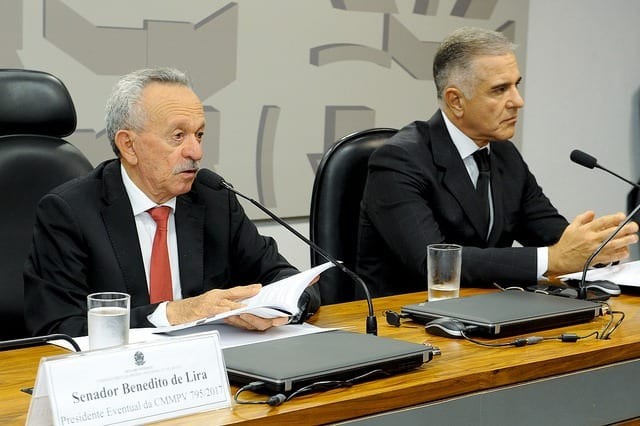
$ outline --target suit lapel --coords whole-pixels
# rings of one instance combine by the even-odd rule
[[[140,305],[150,304],[145,272],[134,218],[130,202],[125,190],[122,180],[119,161],[113,161],[105,166],[104,175],[103,198],[105,205],[101,213],[113,250],[120,267],[127,291],[132,296],[132,300],[138,300]]]
[[[112,246],[123,276],[127,290],[132,296],[133,300],[138,300],[142,304],[150,304],[146,278],[141,251],[137,235],[137,231],[130,202],[122,181],[119,162],[115,161],[106,165],[104,175],[103,199],[106,204],[101,213]],[[196,204],[192,201],[189,194],[177,197],[175,217],[180,271],[180,280],[183,298],[189,295],[199,294],[203,292],[204,271],[203,267],[205,210],[204,206]]]
[[[175,217],[180,270],[180,279],[183,297],[204,293],[204,257],[205,206],[194,203],[188,194],[177,197]]]
[[[429,121],[429,128],[433,154],[434,163],[438,168],[443,170],[442,184],[447,188],[460,205],[474,228],[483,241],[485,239],[485,234],[486,225],[484,222],[483,216],[479,209],[475,189],[464,164],[448,132],[440,111],[437,111]]]

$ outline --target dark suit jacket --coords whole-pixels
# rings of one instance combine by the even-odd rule
[[[28,329],[35,335],[51,333],[64,333],[74,336],[87,335],[87,295],[92,292],[109,291],[125,292],[131,294],[131,327],[153,327],[146,318],[158,305],[150,304],[141,252],[131,205],[123,184],[118,160],[111,160],[101,164],[86,176],[64,184],[42,198],[38,206],[31,253],[25,265],[25,318]],[[191,192],[177,197],[175,216],[182,294],[183,298],[199,295],[211,289],[224,288],[258,282],[266,284],[297,272],[279,253],[274,239],[259,235],[255,226],[245,215],[235,196],[224,190],[214,190],[195,181]],[[312,304],[317,307],[319,302],[318,290],[311,288]]]
[[[504,284],[527,284],[536,282],[536,247],[543,247],[557,242],[568,223],[556,210],[544,194],[514,145],[508,141],[491,142],[491,182],[494,211],[493,227],[488,242],[481,235],[482,222],[474,187],[462,160],[449,135],[439,110],[428,122],[417,121],[402,129],[370,157],[369,172],[361,206],[357,271],[370,286],[374,296],[427,290],[426,268],[427,245],[433,243],[456,243],[463,246],[461,284],[480,286],[496,282]],[[512,248],[513,241],[517,241],[524,247]]]

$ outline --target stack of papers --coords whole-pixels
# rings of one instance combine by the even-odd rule
[[[640,287],[640,261],[633,261],[631,262],[600,268],[591,269],[587,271],[586,281],[607,280],[616,284],[625,286]],[[565,275],[558,277],[561,279],[569,279],[582,280],[582,271]]]

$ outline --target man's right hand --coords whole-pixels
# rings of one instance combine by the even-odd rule
[[[250,285],[233,287],[229,289],[214,289],[200,295],[180,300],[173,301],[168,303],[166,308],[167,318],[172,325],[185,323],[212,316],[235,309],[242,307],[242,300],[258,294],[263,285],[259,284],[252,284]]]
[[[595,218],[595,213],[590,210],[577,216],[564,231],[559,241],[554,245],[549,247],[548,269],[547,276],[555,276],[582,270],[586,261],[601,243],[608,238],[618,225],[624,221],[626,215],[619,213]],[[638,224],[632,221],[622,228],[615,238],[608,243],[594,260],[593,264],[601,263],[606,264],[624,259],[629,256],[629,245],[638,242]]]

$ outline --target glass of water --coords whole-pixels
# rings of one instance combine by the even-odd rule
[[[432,244],[428,246],[427,261],[428,289],[428,301],[432,301],[459,297],[461,266],[461,256],[462,246],[454,244]]]
[[[123,345],[128,344],[129,336],[130,314],[130,295],[125,293],[113,292],[102,292],[91,294],[87,296],[88,309],[88,326],[89,346],[91,350],[96,349]]]

